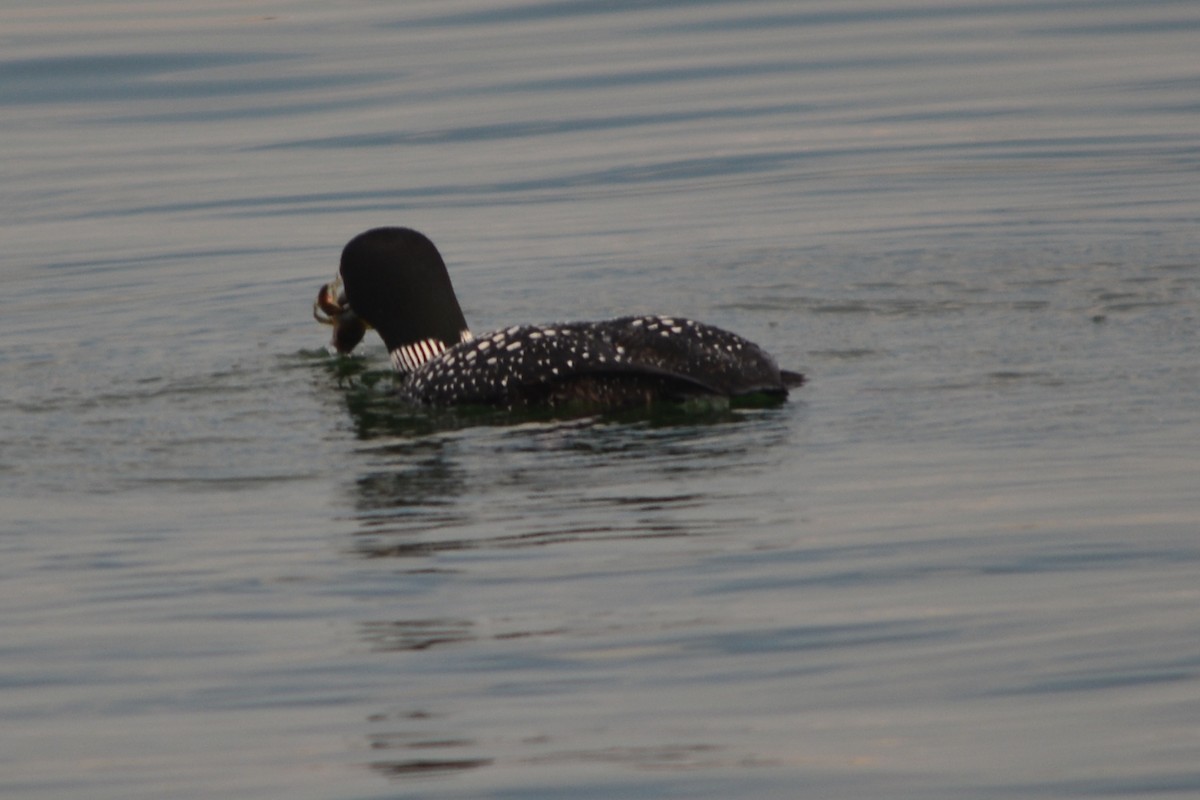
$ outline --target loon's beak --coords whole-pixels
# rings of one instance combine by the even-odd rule
[[[340,276],[332,282],[322,286],[313,305],[313,317],[319,323],[332,326],[333,330],[330,347],[342,354],[350,353],[363,338],[369,326],[349,308],[341,281]]]

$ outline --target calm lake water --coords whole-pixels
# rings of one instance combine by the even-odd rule
[[[0,419],[0,794],[7,798],[968,798],[1198,797],[1200,786],[1200,4],[1165,0],[853,2],[344,2],[39,2],[0,10],[3,280]],[[497,422],[404,413],[375,382],[387,360],[377,339],[352,360],[331,359],[309,306],[351,235],[382,223],[417,226],[441,245],[472,328],[650,312],[684,314],[739,331],[812,379],[784,408],[725,416]]]

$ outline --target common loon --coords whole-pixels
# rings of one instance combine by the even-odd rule
[[[408,228],[382,226],[355,236],[343,249],[337,279],[321,287],[313,308],[314,318],[333,327],[332,347],[342,354],[352,352],[370,327],[378,331],[389,351],[392,366],[400,376],[397,392],[403,401],[428,406],[477,405],[514,409],[582,404],[589,408],[616,409],[701,398],[778,402],[806,380],[802,374],[779,369],[774,359],[753,343],[733,333],[689,319],[665,316],[627,316],[605,321],[520,325],[475,337],[469,330],[440,253],[426,236]]]

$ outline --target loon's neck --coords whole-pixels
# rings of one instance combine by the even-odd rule
[[[392,350],[389,355],[392,367],[398,373],[405,374],[415,371],[428,362],[438,357],[447,350],[447,344],[438,338],[429,338],[420,341],[402,345]],[[459,342],[467,342],[473,340],[473,334],[465,327],[460,333]]]

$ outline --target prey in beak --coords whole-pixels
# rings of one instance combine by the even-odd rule
[[[329,346],[341,354],[349,354],[363,338],[369,326],[349,308],[339,275],[333,282],[321,286],[313,306],[313,317],[319,323],[331,326],[333,331]]]

